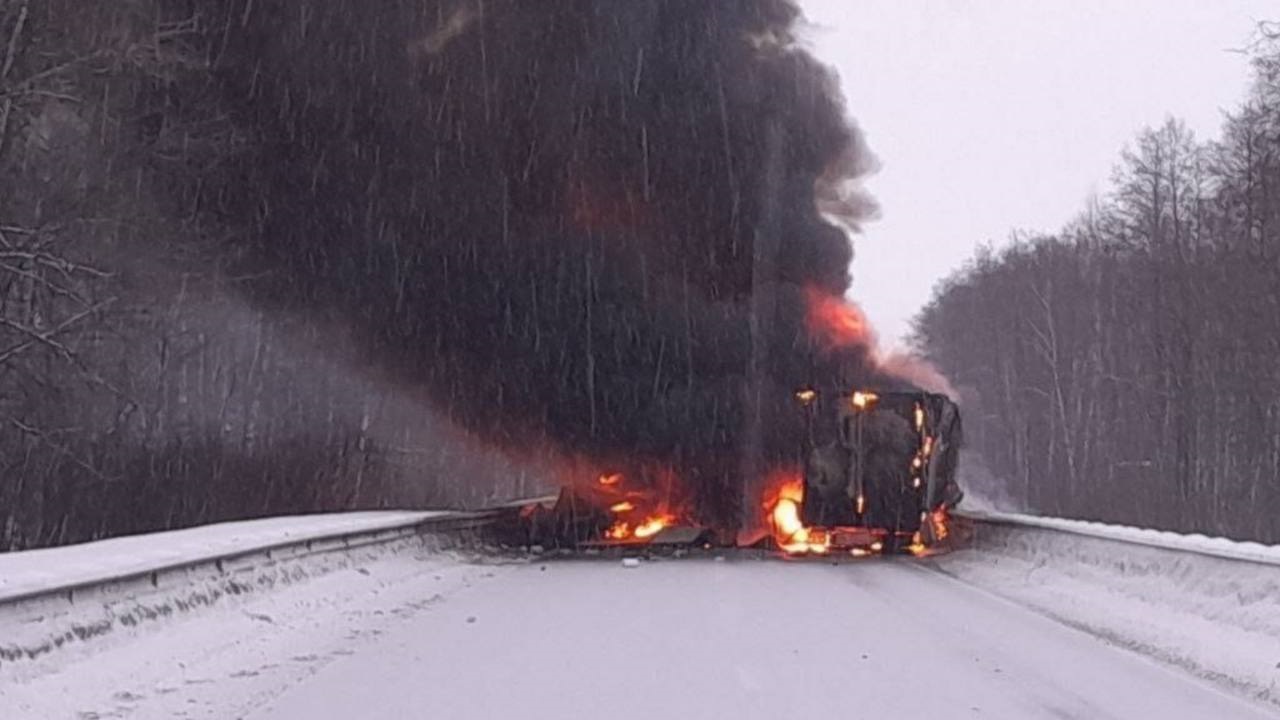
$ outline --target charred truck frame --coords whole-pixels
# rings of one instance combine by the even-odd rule
[[[807,419],[807,444],[804,450],[803,490],[797,504],[802,537],[784,538],[779,544],[803,551],[853,550],[894,552],[909,550],[917,553],[947,538],[947,512],[964,497],[955,479],[963,431],[958,406],[947,397],[938,393],[857,391],[837,398],[835,438],[820,444],[815,439],[821,402],[816,391],[805,389],[795,394]]]

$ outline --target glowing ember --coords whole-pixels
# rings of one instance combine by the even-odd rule
[[[859,391],[852,394],[851,402],[853,406],[863,411],[880,398],[874,393],[866,393]]]
[[[817,395],[816,391],[807,388],[796,392],[795,396],[799,402],[805,405],[809,405],[816,399]]]
[[[614,486],[619,484],[622,480],[623,476],[619,473],[615,473],[611,474],[602,474],[598,480],[599,484],[606,486]]]
[[[930,522],[932,527],[935,540],[940,541],[945,540],[949,534],[949,516],[945,507],[942,507],[930,515]]]
[[[925,420],[925,412],[923,406],[918,403],[915,406],[914,414],[915,426],[918,432],[923,432]]]
[[[609,539],[620,540],[624,540],[631,536],[631,532],[629,523],[620,521],[609,528],[604,533],[605,537]]]
[[[614,504],[610,508],[611,512],[616,513],[622,513],[629,512],[635,509],[635,505],[629,501],[623,501]]]
[[[810,336],[820,341],[829,349],[838,349],[869,344],[870,339],[867,322],[859,309],[841,298],[824,292],[815,288],[808,288],[806,292],[807,312],[807,326]]]

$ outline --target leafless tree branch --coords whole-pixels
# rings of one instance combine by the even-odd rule
[[[117,298],[113,297],[98,303],[66,319],[50,330],[45,332],[39,332],[0,318],[0,321],[26,335],[29,339],[0,352],[0,364],[5,363],[20,353],[37,344],[43,344],[48,345],[67,357],[74,357],[72,353],[62,345],[53,339],[80,321],[90,316],[115,302]]]

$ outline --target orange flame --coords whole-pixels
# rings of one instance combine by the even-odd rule
[[[675,517],[667,513],[648,517],[644,522],[633,528],[630,523],[623,521],[617,521],[603,533],[606,538],[614,540],[645,539],[655,535],[675,522]]]
[[[826,553],[830,547],[830,541],[826,533],[806,527],[801,520],[800,513],[804,493],[803,482],[796,473],[786,473],[782,482],[776,491],[776,497],[770,502],[766,503],[775,540],[780,548],[785,552],[793,554],[813,553],[818,554]]]
[[[820,341],[829,349],[837,349],[869,344],[871,339],[867,322],[860,309],[841,298],[812,287],[806,289],[807,319],[807,329],[811,337]]]
[[[656,534],[673,523],[675,519],[672,516],[663,514],[651,517],[635,529],[634,535],[638,538],[648,538]]]
[[[678,521],[677,515],[670,511],[669,500],[659,500],[652,489],[645,490],[624,488],[630,482],[622,473],[601,473],[597,479],[598,486],[592,494],[602,507],[606,506],[615,517],[613,523],[603,531],[604,539],[622,541],[650,538]]]

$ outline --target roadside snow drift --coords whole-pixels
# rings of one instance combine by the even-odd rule
[[[1268,564],[1280,554],[1275,547],[1207,538],[1042,518],[1043,527],[1068,529],[1072,532],[979,523],[971,547],[938,560],[935,567],[945,573],[995,593],[1110,642],[1147,655],[1280,707],[1280,564]]]
[[[363,564],[391,554],[441,548],[448,543],[445,537],[420,534],[417,524],[449,513],[413,512],[370,512],[254,520],[115,539],[66,547],[0,555],[0,680],[27,677],[62,663],[60,656],[94,654],[134,638],[149,625],[164,624],[218,605],[232,605],[247,596]]]

